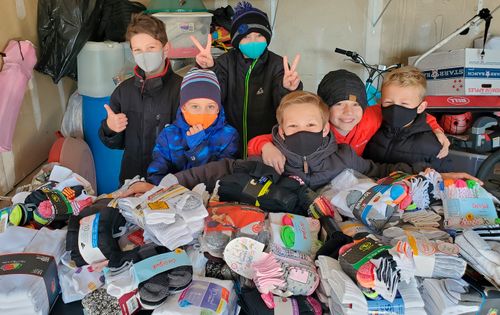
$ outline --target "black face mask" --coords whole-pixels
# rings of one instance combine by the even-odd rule
[[[323,136],[323,131],[317,132],[301,131],[294,134],[288,136],[284,135],[285,139],[284,142],[287,148],[291,151],[301,156],[305,156],[309,155],[317,150],[322,145],[324,137]]]
[[[401,128],[406,125],[412,122],[417,116],[417,111],[418,105],[416,108],[410,109],[397,104],[392,105],[387,107],[382,107],[382,111],[383,121],[387,124],[393,128]]]

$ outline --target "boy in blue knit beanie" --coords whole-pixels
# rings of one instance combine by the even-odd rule
[[[219,83],[213,71],[194,68],[187,73],[182,82],[180,93],[180,103],[174,123],[166,126],[158,137],[153,152],[153,159],[147,170],[149,182],[157,185],[165,175],[225,158],[234,158],[238,149],[238,133],[234,128],[226,124],[224,109],[221,105],[221,93]]]

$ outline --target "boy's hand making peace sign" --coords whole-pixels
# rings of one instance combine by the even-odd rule
[[[296,70],[298,64],[300,60],[300,54],[297,54],[293,62],[291,67],[289,67],[288,60],[287,56],[284,56],[283,59],[284,74],[283,81],[283,87],[289,90],[290,91],[295,91],[298,87],[300,83],[300,78]]]
[[[203,47],[200,43],[194,36],[190,36],[190,37],[192,41],[195,45],[198,48],[199,52],[196,56],[196,63],[201,67],[205,69],[210,68],[214,66],[214,61],[211,52],[212,37],[211,34],[208,34],[206,47]]]

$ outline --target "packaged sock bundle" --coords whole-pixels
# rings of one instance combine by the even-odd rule
[[[390,219],[394,212],[398,210],[401,203],[408,204],[409,193],[406,184],[395,181],[394,177],[385,178],[376,183],[365,176],[351,170],[345,170],[335,178],[331,182],[333,192],[332,195],[331,203],[338,208],[341,214],[348,217],[357,219],[374,231],[379,232]]]
[[[417,232],[404,231],[399,228],[391,228],[384,231],[384,236],[391,238],[391,244],[394,245],[393,250],[397,252],[413,259],[415,267],[414,274],[419,277],[448,278],[459,279],[464,275],[467,264],[462,258],[458,256],[459,252],[459,247],[455,244],[438,240],[439,241],[430,241],[423,235]]]
[[[106,268],[104,272],[109,294],[118,297],[123,296],[127,293],[137,289],[140,304],[145,308],[152,309],[157,307],[164,302],[167,297],[172,294],[185,288],[192,280],[193,271],[187,254],[183,250],[170,251],[166,248],[152,244],[148,244],[141,247],[134,255],[130,255],[125,263],[121,266],[117,268]]]
[[[446,180],[440,183],[441,194],[443,202],[444,214],[444,226],[448,228],[461,229],[482,225],[495,224],[498,217],[493,201],[497,200],[474,180],[458,180]]]
[[[94,291],[88,295],[82,300],[82,304],[85,314],[92,315],[121,315],[122,313],[121,309],[118,302],[118,299],[107,294],[106,289],[99,289]]]
[[[421,290],[423,299],[425,303],[425,311],[429,314],[438,314],[436,315],[474,313],[479,311],[481,302],[477,301],[470,301],[462,300],[461,294],[472,291],[464,280],[458,279],[425,279]]]
[[[117,258],[123,254],[119,246],[117,237],[124,233],[126,222],[124,218],[120,213],[118,209],[107,207],[109,200],[105,199],[101,199],[93,205],[84,209],[79,215],[70,217],[66,242],[66,250],[71,251],[71,257],[75,262],[77,266],[82,266],[110,259],[112,254],[116,254]]]
[[[420,210],[416,211],[408,212],[406,211],[404,212],[402,218],[404,222],[408,222],[417,227],[436,227],[436,228],[440,226],[439,221],[441,220],[441,216],[434,212],[429,210]]]
[[[262,294],[268,298],[274,294],[279,296],[288,297],[292,295],[311,295],[315,290],[319,283],[319,276],[313,263],[293,258],[289,258],[279,257],[272,253],[262,253],[260,257],[251,264],[254,272],[253,279],[256,287]]]
[[[0,307],[0,314],[47,314],[58,296],[60,288],[57,278],[57,266],[64,252],[64,242],[66,235],[66,231],[43,228],[38,230],[16,227],[8,227],[0,236],[0,254],[1,267],[0,274],[0,296],[2,300]]]
[[[465,230],[462,234],[456,237],[455,242],[460,248],[460,253],[467,261],[470,265],[486,277],[491,279],[498,285],[500,285],[500,248],[496,246],[493,247],[485,241],[473,230]]]
[[[394,301],[401,275],[401,271],[396,262],[388,250],[393,246],[384,245],[373,238],[369,236],[365,238],[343,246],[340,250],[339,261],[344,271],[363,288],[367,289],[365,291],[371,294],[377,293],[390,302]]]
[[[217,314],[226,315],[237,314],[239,310],[237,303],[237,296],[234,290],[234,285],[232,281],[201,277],[195,277],[190,285],[180,293],[167,298],[165,303],[154,310],[153,314],[158,315],[178,315],[201,314]]]
[[[206,220],[203,235],[200,241],[203,250],[215,257],[223,258],[223,251],[228,242],[235,237],[244,236],[254,239],[264,244],[268,244],[269,233],[265,228],[265,212],[254,206],[220,202],[220,203],[215,202],[210,204],[208,208],[209,215]]]
[[[244,313],[250,315],[272,315],[276,314],[305,315],[321,315],[322,311],[321,306],[317,300],[310,296],[305,297],[303,296],[297,296],[286,298],[274,296],[270,305],[265,304],[261,297],[259,292],[255,289],[243,289],[240,295],[239,302]]]
[[[320,245],[318,238],[318,233],[320,230],[320,224],[318,220],[312,218],[286,213],[270,213],[268,218],[269,218],[271,233],[271,243],[285,248],[303,252],[314,256]]]
[[[321,279],[321,283],[320,287],[327,297],[331,312],[335,313],[352,314],[367,314],[368,310],[366,298],[358,287],[342,269],[338,261],[330,257],[324,256],[319,256],[316,262]]]

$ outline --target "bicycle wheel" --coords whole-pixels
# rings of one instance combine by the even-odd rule
[[[499,149],[489,155],[489,156],[481,165],[477,173],[477,177],[483,181],[485,188],[497,197],[500,198],[500,149]]]

